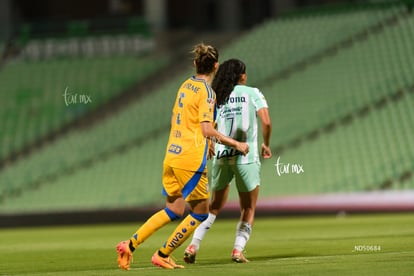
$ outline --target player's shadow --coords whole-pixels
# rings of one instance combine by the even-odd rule
[[[288,254],[282,254],[284,253],[278,254],[267,255],[257,256],[258,255],[252,256],[246,256],[249,260],[253,262],[256,261],[265,261],[281,259],[295,258],[316,256],[313,254],[311,254],[303,252],[294,252],[296,253]],[[219,259],[211,259],[198,262],[199,265],[212,265],[216,264],[233,263],[230,258],[226,259],[221,258]]]
[[[251,261],[263,261],[279,259],[297,258],[300,257],[308,257],[313,256],[315,255],[303,252],[294,252],[296,253],[286,254],[277,254],[258,256],[254,256],[246,257]]]

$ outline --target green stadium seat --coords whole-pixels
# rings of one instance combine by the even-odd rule
[[[359,192],[370,190],[412,188],[412,178],[400,185],[398,180],[405,171],[413,168],[413,135],[414,111],[412,107],[414,96],[405,90],[414,83],[412,50],[414,45],[414,16],[400,16],[397,24],[387,25],[374,32],[372,26],[404,11],[402,6],[386,9],[371,9],[270,20],[247,33],[223,50],[222,60],[234,57],[244,60],[247,64],[250,84],[259,86],[267,98],[274,124],[272,142],[273,147],[283,146],[284,151],[262,163],[262,180],[261,193],[267,196]],[[163,200],[160,193],[162,162],[168,135],[171,108],[178,86],[192,72],[187,72],[172,78],[167,82],[96,126],[80,131],[72,132],[0,173],[0,180],[9,181],[7,187],[24,191],[20,196],[7,198],[0,205],[7,212],[18,212],[56,210],[66,210],[146,206]],[[134,66],[120,57],[102,62],[71,61],[64,64],[68,70],[81,65],[94,73],[85,78],[74,70],[66,74],[50,73],[61,83],[67,76],[74,87],[87,87],[91,95],[112,95],[123,88],[129,78],[136,79]],[[277,156],[285,163],[304,165],[305,173],[277,176],[275,165]],[[111,64],[125,64],[119,69],[120,75],[96,87],[87,85],[102,79]],[[335,45],[343,45],[314,63],[304,62]],[[280,73],[296,64],[307,64],[302,68],[295,66],[289,78],[274,78]],[[51,104],[46,114],[64,112],[68,110]],[[43,92],[60,90],[53,81]],[[54,175],[34,188],[26,190],[42,179]],[[54,61],[45,68],[55,64],[56,68],[64,65]],[[42,126],[43,116],[34,126]],[[10,177],[18,172],[23,176],[15,178]],[[361,32],[367,36],[355,40]],[[230,199],[236,199],[237,195],[231,192]],[[345,44],[350,38],[356,42]],[[149,59],[147,65],[154,70]],[[29,127],[22,123],[21,128]],[[396,94],[401,89],[402,95]]]
[[[75,59],[67,59],[47,61],[31,62],[17,61],[6,66],[0,74],[0,86],[4,87],[0,93],[0,98],[3,99],[2,106],[10,114],[13,121],[8,124],[15,127],[17,131],[13,138],[13,145],[9,145],[8,151],[2,153],[0,159],[19,149],[68,122],[82,115],[87,111],[96,107],[108,101],[122,91],[160,69],[168,63],[168,58],[162,57],[153,59],[148,57],[135,58],[127,57],[113,57],[115,58]],[[66,106],[63,95],[67,87],[71,94],[86,94],[91,97],[92,103],[85,105],[78,104],[70,106]],[[45,120],[45,116],[49,116],[49,126]],[[24,126],[23,124],[30,120],[30,124]],[[0,124],[4,125],[3,120]]]

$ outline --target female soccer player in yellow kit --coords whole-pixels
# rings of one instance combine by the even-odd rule
[[[153,215],[136,231],[129,240],[123,241],[117,245],[118,259],[118,267],[128,271],[134,250],[150,236],[163,226],[174,220],[179,219],[184,214],[186,202],[190,205],[190,214],[186,216],[162,246],[152,255],[152,263],[157,266],[169,269],[184,267],[175,263],[170,256],[173,251],[181,245],[208,216],[209,194],[206,162],[209,155],[213,154],[214,149],[210,147],[210,139],[234,148],[244,155],[248,153],[249,147],[247,143],[239,142],[216,131],[212,124],[214,120],[215,94],[210,85],[218,68],[218,52],[213,46],[202,44],[195,45],[193,50],[196,75],[189,78],[179,88],[173,110],[171,121],[171,128],[164,161],[163,176],[163,193],[166,197],[166,207]]]

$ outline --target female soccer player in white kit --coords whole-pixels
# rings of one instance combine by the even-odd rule
[[[191,243],[184,251],[184,260],[188,263],[194,263],[196,254],[199,249],[201,241],[208,230],[214,222],[219,212],[227,200],[231,179],[235,178],[240,200],[241,214],[236,230],[236,236],[231,256],[233,261],[243,263],[249,261],[243,256],[243,251],[250,236],[254,220],[256,204],[259,192],[260,178],[260,161],[257,137],[258,133],[257,116],[260,117],[263,140],[260,151],[263,158],[271,158],[272,154],[270,149],[271,123],[267,103],[262,93],[257,88],[246,86],[247,77],[245,64],[241,61],[236,59],[230,59],[221,64],[212,84],[216,94],[217,115],[216,120],[218,131],[240,141],[248,143],[250,150],[248,154],[244,156],[239,152],[218,142],[215,146],[215,156],[213,160],[212,177],[212,188],[213,194],[208,217],[195,231]]]

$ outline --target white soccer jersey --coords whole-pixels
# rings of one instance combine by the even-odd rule
[[[236,85],[229,97],[227,103],[218,108],[216,120],[218,131],[239,141],[248,143],[249,147],[249,153],[245,156],[244,156],[233,148],[217,143],[215,147],[215,153],[216,155],[213,161],[214,163],[225,164],[223,163],[234,164],[247,164],[256,162],[260,162],[257,138],[258,127],[257,124],[257,112],[259,109],[268,107],[267,103],[262,93],[256,88],[243,85]]]

